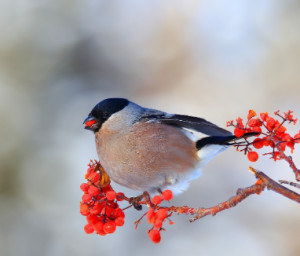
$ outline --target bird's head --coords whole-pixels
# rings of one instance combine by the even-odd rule
[[[98,103],[92,110],[84,121],[83,123],[85,124],[85,129],[91,130],[94,132],[96,132],[101,128],[102,124],[110,118],[110,116],[126,107],[129,103],[130,102],[126,99],[122,98],[108,98]]]

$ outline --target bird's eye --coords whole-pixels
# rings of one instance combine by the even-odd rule
[[[107,112],[103,112],[102,116],[103,116],[104,119],[108,119],[109,115]]]

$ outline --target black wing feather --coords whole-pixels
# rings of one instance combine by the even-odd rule
[[[189,129],[206,134],[206,135],[215,136],[228,136],[233,134],[231,132],[219,127],[216,125],[202,118],[190,116],[185,115],[160,113],[158,114],[148,113],[151,115],[147,115],[142,118],[144,118],[148,119],[153,118],[157,119],[160,123],[179,127]]]

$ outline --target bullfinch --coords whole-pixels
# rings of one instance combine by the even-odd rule
[[[202,118],[177,114],[171,114],[161,111],[142,107],[124,98],[108,98],[98,103],[92,110],[84,121],[85,129],[94,131],[97,152],[101,165],[113,181],[128,188],[153,193],[167,189],[171,189],[175,195],[187,189],[190,181],[199,177],[200,173],[200,168],[215,156],[225,150],[232,143],[238,139],[230,132]]]

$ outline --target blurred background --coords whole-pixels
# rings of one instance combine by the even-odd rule
[[[106,97],[125,97],[143,106],[164,110],[168,112],[201,116],[225,128],[225,122],[240,116],[245,117],[251,107],[259,112],[293,109],[300,118],[299,84],[300,76],[300,1],[258,0],[235,1],[231,0],[172,0],[136,0],[130,1],[82,0],[24,0],[20,1],[0,0],[0,112],[1,116],[0,245],[2,255],[142,255],[240,255],[289,256],[300,255],[300,205],[272,192],[266,191],[260,195],[254,195],[234,208],[190,224],[187,216],[174,216],[175,226],[166,225],[167,231],[162,234],[162,242],[155,246],[145,233],[149,226],[145,220],[135,231],[133,223],[142,214],[131,209],[127,213],[124,227],[118,229],[115,234],[102,237],[95,235],[86,235],[83,229],[86,219],[78,213],[82,193],[79,188],[84,179],[84,175],[89,159],[97,158],[93,134],[83,129],[82,122],[94,105]],[[244,155],[230,148],[203,168],[201,178],[193,182],[187,191],[173,200],[172,204],[208,207],[216,204],[235,194],[237,188],[252,185],[256,180],[247,170],[249,163]],[[294,180],[293,174],[285,162],[272,162],[265,156],[252,165],[275,179]],[[300,166],[299,145],[294,155],[295,162]],[[117,191],[126,191],[129,196],[138,194],[115,185]],[[292,134],[299,131],[299,125],[289,127]]]

